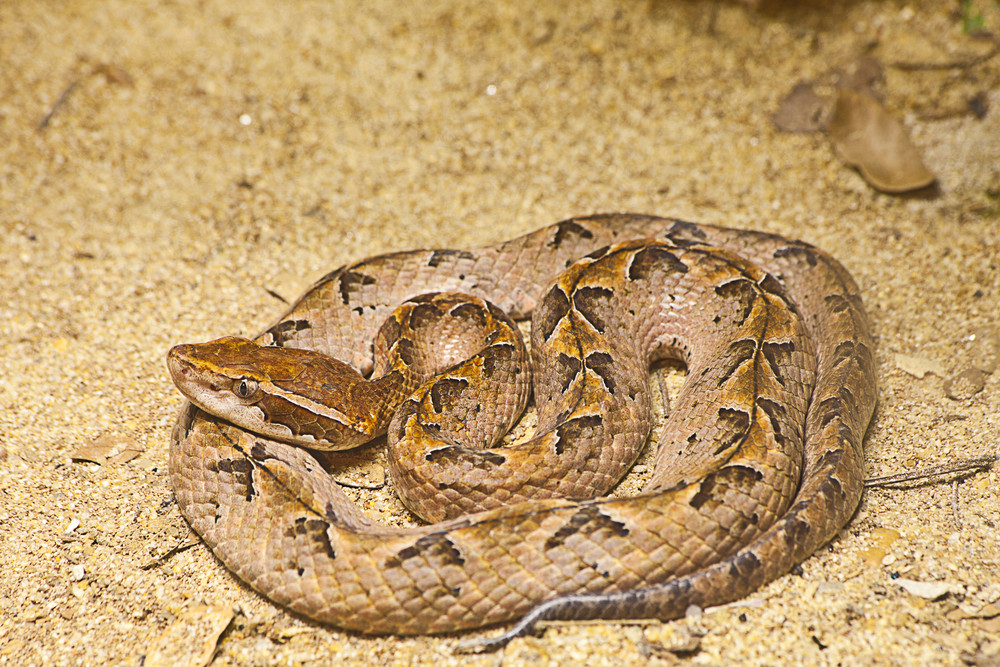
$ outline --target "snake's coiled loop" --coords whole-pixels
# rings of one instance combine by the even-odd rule
[[[675,617],[692,604],[706,606],[733,600],[787,571],[832,537],[855,509],[861,492],[863,436],[873,410],[876,392],[871,338],[857,286],[839,263],[812,246],[761,233],[724,229],[647,216],[614,215],[572,219],[496,246],[469,250],[416,251],[379,256],[335,270],[310,289],[257,343],[288,350],[307,349],[335,357],[363,376],[372,371],[371,351],[381,325],[400,303],[428,292],[462,292],[487,300],[517,319],[535,312],[532,347],[547,360],[535,367],[539,425],[527,454],[471,448],[443,439],[417,458],[473,471],[471,483],[430,466],[416,497],[454,503],[470,494],[487,510],[416,529],[377,526],[343,496],[307,452],[274,438],[266,438],[186,405],[173,432],[170,469],[177,499],[188,521],[229,568],[268,598],[321,621],[362,632],[412,634],[454,631],[519,618],[572,618]],[[641,497],[624,499],[566,500],[584,486],[602,495],[627,469],[649,432],[646,364],[662,354],[682,357],[689,365],[689,377],[660,441],[655,475]],[[414,427],[434,432],[434,387],[396,418],[397,436]],[[463,376],[439,386],[437,403],[462,402]],[[221,388],[242,393],[241,378],[227,378]],[[505,485],[515,476],[527,479],[529,492]],[[286,401],[304,401],[272,381]],[[500,484],[484,473],[501,469]],[[548,477],[557,468],[569,477]]]

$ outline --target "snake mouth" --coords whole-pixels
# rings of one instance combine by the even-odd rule
[[[179,345],[169,349],[166,359],[166,364],[172,380],[179,390],[187,396],[189,392],[185,391],[185,386],[191,381],[191,377],[194,373],[194,369],[188,357],[185,353],[187,345]]]
[[[223,401],[232,381],[227,380],[223,382],[209,373],[202,371],[191,357],[190,350],[194,347],[190,345],[179,345],[172,348],[167,355],[166,364],[172,380],[176,387],[185,397],[213,413],[218,414],[212,407]]]
[[[213,415],[258,433],[268,433],[275,428],[269,427],[260,408],[243,402],[232,392],[233,382],[230,378],[218,376],[202,368],[191,353],[197,347],[192,345],[177,345],[169,351],[167,357],[167,366],[176,387],[187,399],[200,408]]]

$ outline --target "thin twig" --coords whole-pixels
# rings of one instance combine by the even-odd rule
[[[982,469],[988,469],[997,461],[997,455],[993,454],[958,461],[954,463],[931,467],[916,471],[866,479],[865,488],[881,487],[903,482],[927,479],[944,475],[965,473]]]
[[[197,540],[185,539],[157,558],[141,567],[142,570],[149,570],[161,565],[173,556],[196,545],[198,542]]]
[[[78,85],[79,81],[73,81],[66,89],[65,88],[50,110],[41,121],[37,127],[38,132],[45,129],[56,112],[61,108],[75,88]]]
[[[890,64],[890,67],[904,71],[929,71],[951,69],[966,69],[980,64],[991,59],[1000,52],[1000,38],[990,33],[983,33],[980,39],[986,39],[993,42],[993,48],[986,54],[961,60],[952,61],[941,63],[917,62],[895,62]]]
[[[289,303],[285,298],[278,293],[268,288],[264,287],[264,289],[269,295],[285,304]]]
[[[952,497],[952,506],[954,519],[960,531],[962,527],[962,522],[960,513],[959,496],[959,479],[952,480],[952,488],[953,492]]]

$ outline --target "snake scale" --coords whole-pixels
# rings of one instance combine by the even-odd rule
[[[692,604],[704,607],[735,600],[793,568],[835,535],[857,507],[862,489],[863,440],[877,400],[873,345],[859,290],[848,272],[823,250],[778,236],[634,214],[612,214],[570,219],[498,245],[468,250],[421,250],[381,255],[340,268],[320,280],[250,346],[266,353],[308,350],[340,360],[349,374],[388,378],[403,405],[394,414],[365,417],[366,436],[388,428],[390,446],[405,449],[411,440],[430,442],[430,450],[406,450],[396,477],[409,477],[403,499],[414,511],[442,522],[408,529],[377,525],[352,504],[297,440],[321,441],[326,423],[347,423],[336,408],[318,405],[313,383],[299,377],[299,391],[289,392],[245,364],[221,383],[247,405],[265,384],[316,418],[267,436],[237,426],[187,403],[171,434],[170,472],[176,498],[187,521],[228,568],[267,598],[318,621],[365,633],[398,634],[445,633],[521,619],[508,633],[483,643],[493,649],[545,619],[676,618]],[[504,421],[526,393],[524,381],[507,379],[519,355],[514,341],[480,332],[469,350],[447,351],[443,378],[414,377],[403,387],[391,361],[374,361],[373,351],[417,357],[415,343],[394,329],[399,306],[411,299],[411,321],[435,308],[457,328],[533,316],[532,333],[538,425],[531,440],[514,448],[488,449],[497,433],[473,433],[471,414],[484,410]],[[660,438],[654,474],[635,498],[586,498],[605,495],[636,459],[652,427],[647,365],[662,356],[680,358],[688,365],[688,377]],[[491,399],[469,398],[466,370],[456,361],[468,353],[480,355],[468,363],[498,383]],[[168,358],[177,386],[180,361],[190,346],[180,346]],[[271,421],[277,410],[258,402],[255,414]],[[467,411],[457,418],[443,417],[442,403]],[[449,338],[433,329],[425,345]],[[468,294],[476,304],[460,303],[452,293]]]

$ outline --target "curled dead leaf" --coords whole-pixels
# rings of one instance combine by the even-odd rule
[[[803,133],[814,132],[824,129],[829,118],[832,105],[829,100],[815,93],[811,84],[799,83],[793,89],[783,100],[772,118],[776,127],[784,132]]]
[[[954,585],[949,583],[932,581],[926,582],[901,578],[894,581],[896,584],[912,595],[929,600],[935,600],[942,597],[956,589]]]
[[[146,667],[203,667],[209,664],[214,656],[219,637],[229,624],[234,616],[232,608],[225,606],[196,606],[187,610],[149,646],[144,663]]]
[[[965,369],[949,378],[944,384],[944,390],[946,395],[953,400],[964,400],[970,398],[984,389],[986,373],[978,368],[966,367]]]
[[[858,169],[867,182],[876,188],[889,193],[899,193],[926,187],[935,181],[935,177],[923,163],[919,153],[910,140],[906,129],[895,119],[888,115],[878,102],[867,95],[843,88],[839,93],[832,117],[826,130],[833,144],[835,152],[843,162]]]
[[[913,376],[918,378],[922,378],[928,373],[932,373],[940,377],[944,377],[946,373],[944,366],[941,363],[921,357],[900,354],[896,353],[894,357],[896,367]]]
[[[109,461],[113,463],[125,463],[135,458],[143,453],[144,449],[138,442],[129,437],[110,434],[104,434],[73,451],[70,456],[73,460],[93,462],[103,466]]]
[[[884,75],[881,63],[876,57],[863,57],[856,61],[845,72],[838,72],[837,88],[844,88],[867,94],[875,98],[879,98],[875,88],[884,81]]]
[[[113,84],[122,85],[128,87],[134,87],[134,81],[125,69],[113,63],[105,63],[98,65],[95,69],[95,73],[103,74],[109,84]]]

